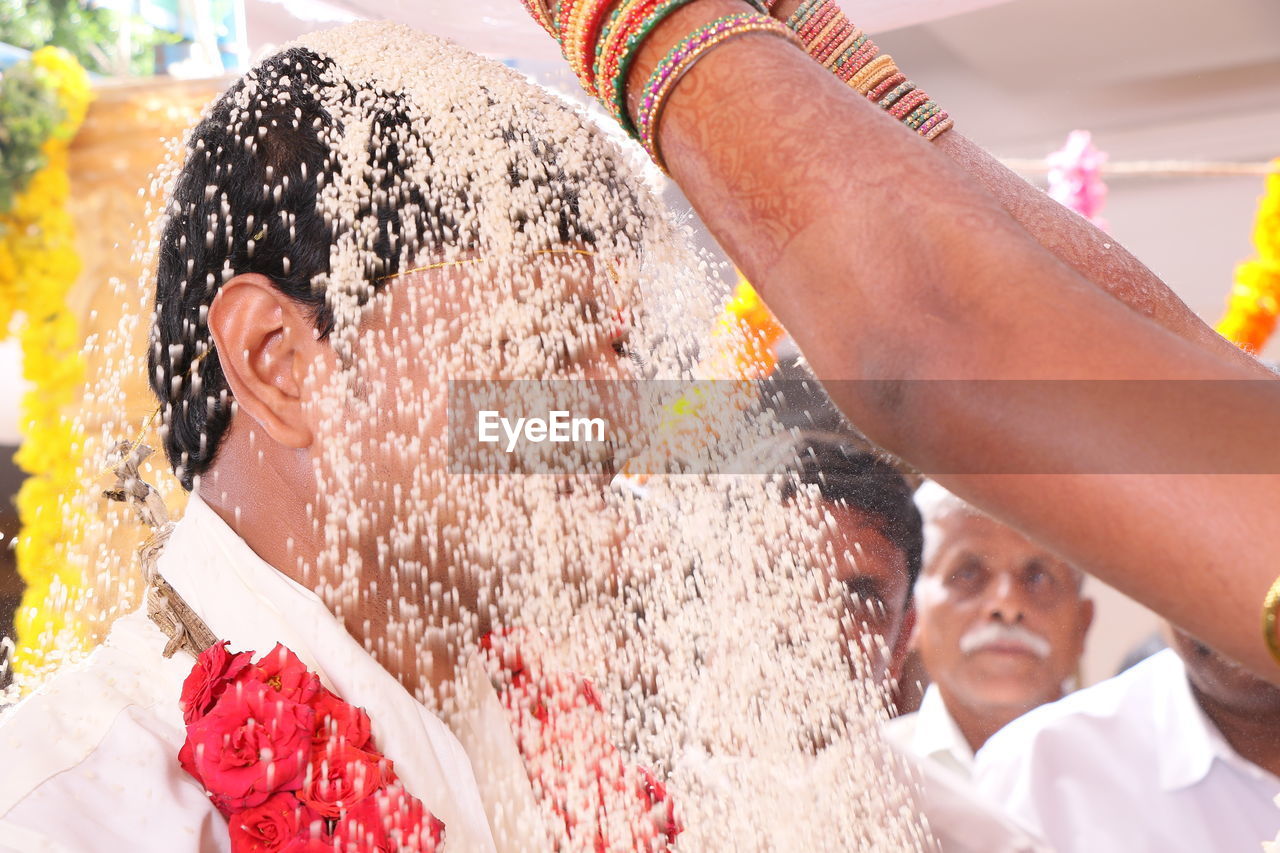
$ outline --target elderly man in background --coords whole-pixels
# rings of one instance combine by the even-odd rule
[[[1060,853],[1148,850],[1258,851],[1259,839],[1277,837],[1280,815],[1275,803],[1280,789],[1280,691],[1181,631],[1171,630],[1171,648],[1160,652],[1118,676],[1027,714],[991,739],[979,754],[974,773],[980,790],[1005,806],[1014,819],[1043,835]]]
[[[934,483],[926,482],[915,495],[925,523],[924,569],[915,589],[917,616],[913,641],[932,680],[918,711],[890,722],[889,737],[904,750],[937,761],[965,777],[971,775],[974,755],[994,733],[1027,711],[1062,697],[1078,666],[1093,615],[1093,602],[1082,595],[1083,574],[1009,527],[972,508]]]

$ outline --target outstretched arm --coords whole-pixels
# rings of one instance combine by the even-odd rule
[[[1280,476],[1121,473],[1125,459],[1191,459],[1220,450],[1225,441],[1264,471],[1280,471],[1273,438],[1280,426],[1280,384],[1257,379],[1256,367],[1132,310],[1037,240],[990,191],[936,147],[913,135],[780,38],[745,35],[712,52],[676,87],[657,136],[672,174],[716,236],[797,338],[839,405],[868,435],[977,504],[1020,527],[1223,651],[1275,679],[1280,673],[1261,642],[1258,614],[1263,595],[1280,568],[1280,540],[1267,533],[1280,528]],[[1098,382],[1066,386],[1068,422],[1021,382],[988,383],[980,399],[971,383],[936,380],[1214,380],[1214,400],[1148,398]],[[669,18],[647,41],[630,79],[633,97],[660,57],[688,31],[721,15],[748,9],[740,0],[699,0]],[[1100,456],[1115,466],[1077,464]]]
[[[1015,174],[960,132],[954,129],[937,138],[933,145],[993,196],[1033,239],[1085,278],[1140,313],[1182,337],[1257,371],[1260,377],[1268,375],[1268,369],[1224,339],[1192,312],[1160,279],[1130,253],[1088,221],[1069,210]],[[773,8],[773,17],[785,21],[800,7],[802,0],[780,0]],[[853,15],[856,19],[856,4],[851,4]]]

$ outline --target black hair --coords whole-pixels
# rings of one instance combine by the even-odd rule
[[[822,501],[850,508],[869,516],[881,534],[905,555],[908,568],[909,590],[913,588],[922,566],[923,538],[922,517],[913,500],[913,489],[901,472],[877,453],[843,442],[821,438],[801,438],[794,446],[793,469],[783,482],[782,493],[785,501],[794,498],[801,486],[815,486]]]
[[[368,188],[354,221],[378,223],[363,247],[369,296],[380,287],[380,278],[396,274],[415,249],[451,246],[474,249],[477,235],[463,231],[449,211],[474,209],[463,186],[435,190],[404,178],[409,158],[432,157],[422,120],[414,118],[404,96],[345,80],[330,60],[304,48],[292,48],[261,63],[223,94],[189,136],[186,159],[174,184],[159,244],[155,313],[149,357],[149,381],[163,408],[162,436],[165,454],[187,490],[212,464],[233,415],[231,393],[207,330],[207,312],[220,286],[237,274],[258,273],[270,279],[281,293],[307,307],[322,337],[333,331],[334,317],[320,281],[330,270],[331,248],[350,227],[326,214],[317,201],[322,188],[340,169],[332,141],[342,134],[342,125],[325,105],[339,103],[370,121]],[[529,137],[528,132],[509,127],[501,132],[505,142],[519,140],[539,163],[520,162],[518,153],[507,166],[510,185],[530,183],[549,188],[562,243],[594,245],[595,236],[581,218],[577,188],[583,175],[567,175],[555,146]],[[607,166],[608,189],[634,202],[634,192]],[[524,213],[512,212],[514,228],[524,231]],[[476,93],[496,103],[482,87]]]

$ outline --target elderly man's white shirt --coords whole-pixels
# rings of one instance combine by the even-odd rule
[[[178,703],[182,684],[194,662],[186,653],[164,659],[165,636],[139,611],[117,620],[105,642],[83,664],[62,673],[0,719],[0,849],[23,851],[223,851],[229,849],[228,827],[198,785],[176,762],[186,733]],[[450,731],[356,643],[313,592],[298,585],[266,564],[198,497],[192,496],[185,517],[176,525],[157,566],[160,572],[217,636],[237,650],[269,651],[278,641],[289,648],[339,696],[369,711],[378,748],[393,761],[403,782],[445,825],[452,850],[494,850],[486,806],[466,751]],[[475,717],[498,725],[507,740],[511,736],[489,698]],[[501,737],[484,747],[510,761],[514,753]],[[472,730],[472,741],[489,741]]]
[[[1112,679],[1030,712],[995,735],[978,753],[974,774],[981,791],[1004,805],[1017,821],[1040,833],[1061,853],[1149,850],[1255,852],[1280,829],[1280,813],[1273,800],[1280,792],[1280,779],[1237,755],[1196,703],[1188,684],[1183,663],[1173,651],[1165,650]]]
[[[974,757],[972,750],[957,724],[951,716],[937,687],[931,684],[925,691],[918,711],[889,720],[886,729],[887,736],[898,748],[916,756],[934,761],[965,779],[971,776]]]

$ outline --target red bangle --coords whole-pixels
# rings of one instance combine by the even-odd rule
[[[907,80],[905,76],[900,70],[895,72],[890,76],[876,85],[867,95],[870,100],[878,102],[881,99],[890,91]]]
[[[838,68],[837,75],[842,81],[847,83],[879,53],[879,48],[870,38]]]
[[[567,11],[564,18],[562,49],[565,56],[584,89],[589,92],[594,92],[594,53],[606,15],[613,4],[613,0],[578,0]]]
[[[821,44],[815,46],[808,51],[813,58],[824,64],[834,54],[835,50],[845,42],[856,30],[852,22],[846,18],[835,27],[829,36],[822,40]]]
[[[797,34],[801,40],[807,47],[812,39],[839,13],[839,9],[832,3],[828,2],[822,9],[801,27]]]
[[[902,98],[889,109],[890,115],[899,120],[903,119],[918,107],[930,99],[927,93],[920,89],[916,89]]]

